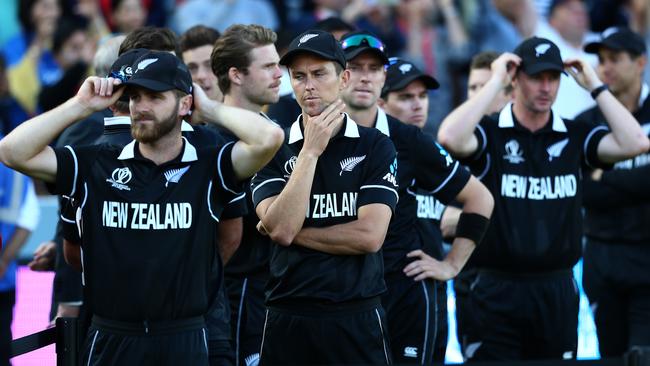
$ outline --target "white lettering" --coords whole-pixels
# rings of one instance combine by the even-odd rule
[[[548,200],[568,198],[576,196],[577,190],[577,180],[574,174],[559,176],[531,177],[504,174],[502,177],[501,194],[504,197],[536,200]]]
[[[316,219],[323,219],[333,217],[356,217],[357,214],[356,207],[357,192],[345,192],[343,193],[313,194],[312,197],[312,203],[311,218]]]
[[[122,202],[104,201],[102,208],[102,223],[104,227],[120,228],[125,229],[150,230],[185,229],[191,228],[193,214],[191,205],[187,202],[179,203],[153,204],[143,203],[131,203],[129,208],[129,203]],[[130,227],[129,224],[129,210],[131,212]]]

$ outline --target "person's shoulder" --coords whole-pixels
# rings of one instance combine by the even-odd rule
[[[594,122],[599,122],[600,119],[602,119],[602,114],[597,106],[588,109],[582,112],[576,116],[574,117],[573,121],[588,121],[593,123]],[[566,123],[570,120],[564,119]]]

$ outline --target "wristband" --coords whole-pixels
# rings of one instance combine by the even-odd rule
[[[595,100],[603,91],[608,90],[608,85],[606,84],[602,84],[591,91],[590,93],[593,99]]]
[[[460,214],[457,226],[456,233],[456,237],[463,237],[472,240],[477,245],[481,242],[488,228],[490,220],[482,215],[474,213],[463,213]]]

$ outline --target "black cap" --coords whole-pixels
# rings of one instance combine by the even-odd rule
[[[416,80],[421,80],[427,89],[435,89],[439,88],[439,84],[433,77],[422,72],[413,64],[407,61],[397,58],[390,58],[390,65],[387,69],[386,80],[381,94],[383,98],[390,92],[397,91],[405,88],[412,82]]]
[[[188,94],[192,94],[192,80],[191,75],[186,65],[176,56],[168,52],[154,51],[150,51],[141,55],[138,59],[134,61],[131,67],[133,72],[132,77],[123,84],[128,85],[133,85],[142,87],[153,91],[160,92],[177,89]]]
[[[137,49],[132,49],[120,55],[117,59],[111,66],[109,75],[106,76],[116,78],[124,82],[128,81],[133,74],[133,70],[132,66],[136,60],[144,54],[150,51],[142,48],[135,48]]]
[[[564,64],[558,47],[551,41],[544,38],[532,37],[527,39],[517,46],[514,53],[522,59],[520,67],[522,71],[529,75],[533,75],[545,71],[558,71],[564,73]]]
[[[644,39],[638,34],[627,28],[621,27],[610,27],[601,33],[599,41],[586,44],[584,48],[585,52],[590,53],[598,53],[599,49],[603,47],[617,51],[626,51],[633,55],[640,55],[646,53],[646,45]]]
[[[338,41],[334,37],[333,35],[327,32],[319,30],[308,30],[293,39],[286,53],[280,60],[280,64],[288,66],[296,55],[302,53],[311,53],[319,56],[325,59],[336,62],[345,68],[346,66],[345,56]]]
[[[363,52],[372,52],[380,58],[385,65],[389,63],[386,53],[385,45],[381,39],[366,31],[360,30],[362,31],[356,31],[345,34],[341,39],[341,44],[345,54],[346,60],[350,61]]]

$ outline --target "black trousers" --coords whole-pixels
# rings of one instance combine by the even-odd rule
[[[433,361],[439,363],[444,363],[448,340],[448,333],[449,329],[448,325],[447,290],[447,283],[436,281],[434,285],[436,293],[436,311],[437,315],[436,322],[436,326],[437,332],[435,336],[435,341],[433,347]]]
[[[378,299],[372,304],[364,304],[355,309],[346,309],[334,311],[304,309],[293,309],[269,307],[266,314],[260,359],[260,366],[291,365],[383,365],[391,364],[390,352],[387,342],[385,316]]]
[[[203,317],[194,318],[176,321],[152,323],[126,323],[103,319],[94,316],[86,338],[83,365],[195,365],[208,365],[208,348],[207,333]]]
[[[443,322],[446,329],[447,323],[446,318],[440,319],[438,295],[440,295],[437,289],[440,283],[430,280],[416,281],[401,273],[394,273],[384,276],[388,290],[382,298],[382,303],[387,312],[388,330],[389,337],[394,363],[399,364],[429,364],[434,360],[435,345],[438,344],[439,327]],[[444,359],[444,351],[442,355],[435,355],[440,359]],[[445,335],[445,349],[447,339]]]
[[[480,271],[470,289],[469,302],[471,317],[465,319],[468,343],[465,348],[465,357],[470,361],[497,360],[575,359],[577,350],[577,332],[579,301],[578,288],[570,269],[563,271],[540,274],[520,275]]]
[[[602,357],[620,357],[633,346],[650,346],[650,247],[646,245],[631,245],[607,243],[588,239],[584,255],[583,283],[585,291],[594,310],[594,317],[598,336],[600,353]]]
[[[13,310],[15,303],[15,289],[4,292],[0,292],[0,365],[10,365],[9,360],[11,352],[11,346],[12,338],[11,327],[13,316]]]
[[[226,278],[226,285],[229,298],[231,313],[230,323],[234,342],[235,365],[240,366],[256,366],[259,361],[259,353],[261,348],[262,334],[265,317],[264,293],[265,281],[253,278],[236,279],[232,278]]]
[[[225,286],[222,281],[214,301],[211,305],[205,317],[208,334],[209,362],[211,366],[233,366],[235,363],[235,356],[232,344],[230,317],[231,316],[229,303],[226,291]]]

